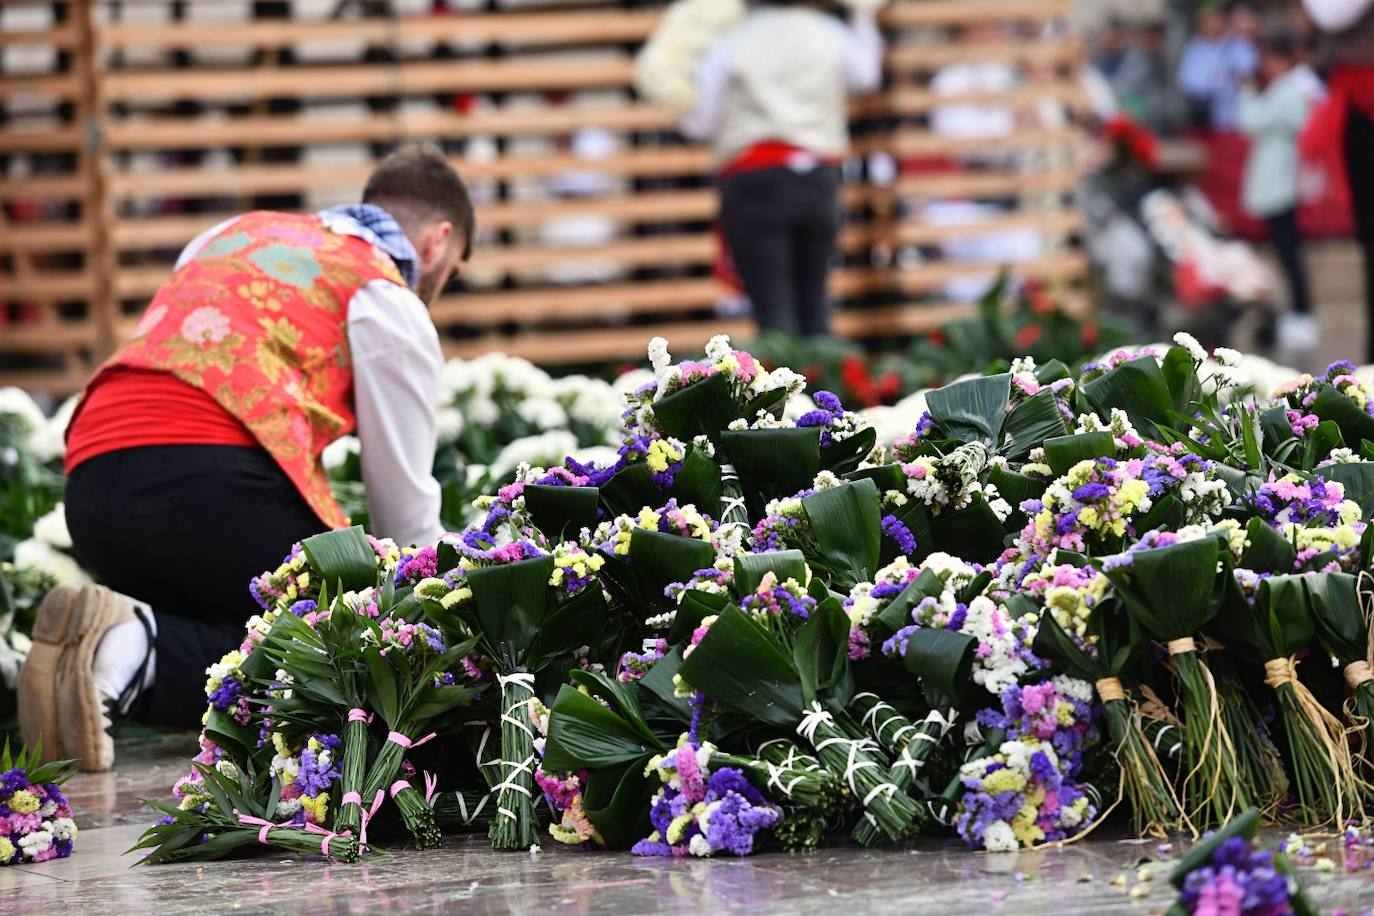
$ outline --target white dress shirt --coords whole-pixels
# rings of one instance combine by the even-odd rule
[[[373,280],[357,290],[348,304],[347,331],[352,360],[357,434],[361,443],[361,464],[373,532],[403,545],[436,543],[444,531],[440,522],[441,488],[431,473],[436,447],[435,409],[443,363],[438,334],[425,305],[406,287],[384,280]],[[175,265],[178,269],[238,217],[233,217],[200,234],[182,251]],[[350,218],[323,215],[327,228],[338,233],[367,239],[368,232]]]

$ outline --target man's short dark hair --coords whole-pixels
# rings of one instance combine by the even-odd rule
[[[372,173],[363,192],[362,201],[384,208],[405,227],[419,228],[425,223],[443,219],[453,224],[455,230],[463,233],[464,244],[463,259],[467,260],[471,253],[475,224],[474,209],[467,189],[461,177],[437,149],[422,145],[410,145],[391,153],[378,164]]]

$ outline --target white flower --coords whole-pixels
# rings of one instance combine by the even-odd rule
[[[231,325],[228,316],[214,306],[203,306],[193,311],[183,319],[180,330],[180,336],[193,343],[218,343],[231,333]]]
[[[53,417],[32,433],[28,441],[28,448],[39,461],[46,463],[55,461],[65,453],[65,432],[75,412],[80,396],[72,396],[60,406]]]
[[[440,407],[436,412],[436,435],[439,442],[443,443],[456,441],[462,434],[465,427],[465,421],[462,412],[452,407]]]
[[[999,820],[991,823],[986,828],[983,835],[984,845],[987,850],[993,852],[1014,852],[1018,850],[1019,846],[1013,830],[1007,822]]]
[[[689,850],[692,855],[698,857],[709,857],[712,853],[711,846],[703,833],[698,833],[693,836],[689,842]]]
[[[42,410],[27,392],[17,387],[0,387],[0,416],[16,416],[30,434],[46,424],[47,420]]]
[[[52,510],[35,521],[33,529],[33,537],[54,548],[65,551],[72,549],[73,543],[65,516],[65,503],[58,503]]]
[[[1226,347],[1218,347],[1213,351],[1213,355],[1217,362],[1224,366],[1238,366],[1243,362],[1243,357],[1241,353],[1234,349]]]
[[[1186,332],[1180,331],[1174,335],[1173,339],[1174,343],[1188,351],[1189,355],[1196,361],[1202,361],[1206,360],[1208,355],[1206,350],[1201,345],[1194,336]]]
[[[667,340],[660,336],[655,336],[649,341],[647,355],[656,376],[661,379],[666,374],[671,362]]]
[[[705,354],[710,361],[719,362],[732,354],[732,348],[728,335],[715,335],[706,343]]]
[[[49,849],[53,840],[53,835],[48,829],[40,829],[20,838],[18,843],[26,858],[33,858]]]
[[[568,414],[559,403],[549,398],[539,397],[528,397],[516,406],[516,413],[522,420],[540,430],[566,429],[568,422]]]
[[[91,578],[72,557],[55,549],[45,542],[32,538],[16,545],[13,563],[16,568],[25,568],[37,570],[53,578],[58,585],[80,586],[92,583]]]
[[[8,637],[0,636],[0,679],[4,684],[6,688],[12,690],[16,688],[19,670],[27,655],[29,642],[21,633],[11,632]]]
[[[326,446],[321,456],[324,467],[328,470],[334,470],[343,466],[351,455],[360,454],[360,440],[355,436],[343,436]]]

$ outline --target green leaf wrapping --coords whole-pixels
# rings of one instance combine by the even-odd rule
[[[855,584],[870,578],[876,570],[880,552],[880,531],[881,513],[877,486],[870,480],[861,480],[818,492],[802,500],[802,506],[811,524],[811,529],[819,550],[819,556],[814,559],[832,573],[831,588],[845,593]]]
[[[360,591],[376,585],[378,576],[376,555],[361,526],[325,532],[305,539],[301,544],[306,557],[324,582],[337,587],[342,591]]]
[[[810,486],[821,467],[819,429],[802,427],[752,430],[726,430],[721,433],[721,442],[739,478],[739,482],[753,515],[758,515],[769,500],[790,496]]]
[[[593,487],[569,487],[532,484],[526,486],[523,492],[526,507],[535,526],[551,539],[575,538],[583,527],[594,527],[597,522],[599,490]]]
[[[1062,476],[1080,461],[1115,455],[1116,448],[1114,438],[1110,432],[1101,431],[1056,437],[1044,441],[1043,445],[1047,462],[1056,476]]]
[[[1011,375],[1005,374],[963,380],[928,392],[926,402],[936,433],[942,437],[962,441],[978,441],[992,449],[998,445],[1010,397]]]
[[[1226,584],[1217,574],[1218,542],[1211,537],[1163,547],[1133,552],[1131,566],[1106,571],[1120,597],[1153,638],[1164,641],[1190,636],[1210,621],[1215,614]]]
[[[486,644],[505,670],[514,671],[525,665],[527,651],[534,643],[545,620],[553,612],[555,597],[548,583],[554,567],[553,557],[541,557],[508,564],[470,570],[467,574],[467,581],[472,591],[476,616]]]
[[[772,571],[780,582],[785,582],[789,579],[794,579],[800,584],[805,585],[807,568],[804,556],[800,550],[785,550],[751,554],[741,554],[734,559],[734,586],[737,593],[742,596],[753,594],[757,590],[765,575]]]
[[[1374,418],[1367,414],[1351,400],[1332,387],[1323,385],[1309,411],[1324,420],[1332,421],[1338,426],[1346,443],[1357,443],[1364,439],[1374,441]]]
[[[1108,371],[1104,374],[1081,384],[1078,391],[1093,407],[1100,417],[1108,418],[1113,407],[1122,409],[1143,437],[1158,438],[1160,425],[1166,425],[1175,400],[1159,364],[1153,356],[1141,356]]]
[[[1007,440],[1001,449],[1002,454],[1012,460],[1021,460],[1047,439],[1067,435],[1069,429],[1052,391],[1047,388],[1038,392],[1015,407],[1006,417],[1002,428]]]
[[[609,767],[636,761],[642,762],[654,754],[666,752],[667,748],[650,733],[637,728],[632,717],[619,715],[591,697],[566,684],[560,688],[557,699],[551,709],[549,732],[542,764],[547,771],[576,771]]]
[[[658,423],[667,434],[684,442],[690,442],[699,435],[705,435],[719,447],[721,443],[720,433],[733,421],[743,414],[731,395],[728,377],[720,372],[694,383],[655,402],[653,406],[654,415]]]
[[[725,609],[683,663],[679,673],[683,680],[740,714],[751,717],[761,723],[781,728],[793,728],[802,716],[804,700],[799,674],[792,661],[780,650],[772,637],[736,606]]]

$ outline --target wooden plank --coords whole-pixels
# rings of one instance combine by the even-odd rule
[[[1085,136],[1075,128],[1053,129],[1025,129],[991,140],[985,137],[950,137],[923,129],[907,128],[889,132],[860,136],[853,142],[853,151],[863,153],[884,152],[903,157],[970,156],[978,154],[988,155],[990,146],[995,146],[995,153],[1015,151],[1020,152],[1060,148],[1070,151],[1084,144]]]
[[[116,198],[173,197],[206,197],[297,192],[307,188],[363,188],[372,166],[280,166],[246,165],[237,168],[173,169],[151,172],[126,172],[111,176],[111,192]],[[710,168],[710,152],[702,147],[671,147],[625,150],[594,161],[567,154],[506,157],[475,163],[454,157],[451,161],[467,180],[485,179],[504,180],[547,177],[570,171],[595,171],[611,176],[634,177],[657,177],[705,174]]]
[[[1072,42],[1039,40],[1026,42],[1003,41],[916,43],[888,47],[885,56],[885,67],[890,73],[899,74],[931,73],[950,64],[970,62],[995,62],[1024,67],[1034,67],[1066,65],[1074,61],[1079,53]]]
[[[269,98],[285,96],[310,99],[347,98],[450,92],[512,92],[542,90],[566,90],[629,87],[634,65],[628,56],[589,59],[528,58],[494,61],[405,62],[381,65],[360,64],[315,66],[200,69],[170,73],[160,70],[110,72],[104,79],[105,93],[111,102],[150,100]]]
[[[72,99],[78,96],[81,90],[80,80],[75,73],[51,73],[30,75],[0,75],[0,96],[38,95],[62,99]]]
[[[727,292],[725,287],[713,278],[677,278],[667,281],[608,284],[549,289],[526,289],[488,293],[476,292],[445,296],[431,308],[431,315],[438,327],[483,326],[512,322],[532,323],[579,318],[603,313],[612,316],[623,313],[639,314],[677,311],[710,306]]]
[[[0,179],[0,202],[7,202],[17,200],[73,200],[83,196],[86,189],[84,178],[75,174],[54,176],[34,176],[23,178]]]
[[[69,48],[74,46],[77,40],[75,31],[69,24],[41,29],[0,29],[0,47],[11,47],[30,46],[60,48]]]
[[[925,0],[921,2],[893,3],[880,12],[880,21],[883,26],[893,29],[917,27],[987,24],[999,25],[1014,22],[1043,23],[1048,20],[1066,19],[1072,12],[1072,0],[980,0],[974,3],[967,0]]]
[[[7,129],[0,131],[0,153],[37,153],[75,151],[81,148],[85,140],[84,132],[78,127],[72,126],[55,127],[50,126],[41,128]]]
[[[354,19],[334,21],[301,20],[230,23],[167,23],[153,29],[137,23],[111,23],[101,34],[106,48],[202,49],[246,46],[262,48],[285,47],[302,41],[351,42],[386,45],[402,42],[478,43],[528,47],[546,45],[618,44],[645,41],[658,21],[659,12],[597,9],[581,11],[540,11],[469,15]]]
[[[980,199],[1018,197],[1023,194],[1040,194],[1067,193],[1073,189],[1080,177],[1076,171],[1068,170],[1020,172],[1000,170],[979,172],[944,172],[932,174],[916,174],[899,177],[893,186],[893,191],[902,196],[967,199]]]
[[[105,137],[109,147],[120,149],[203,149],[239,145],[316,144],[354,142],[396,142],[476,136],[568,135],[587,127],[619,132],[672,130],[679,116],[671,109],[647,104],[601,105],[591,106],[503,110],[479,109],[468,116],[446,111],[363,116],[345,119],[250,116],[228,120],[165,118],[112,121]]]
[[[95,278],[85,270],[39,273],[31,278],[24,280],[0,276],[0,301],[27,302],[48,302],[85,300],[89,296],[95,284]]]
[[[1007,264],[1002,262],[969,262],[945,260],[927,263],[912,269],[893,271],[889,274],[898,290],[908,295],[922,295],[942,285],[955,281],[996,274],[1005,268],[1015,276],[1023,279],[1054,280],[1075,279],[1085,275],[1088,266],[1086,257],[1078,251],[1064,251],[1045,254],[1035,259]]]
[[[968,302],[914,302],[895,306],[867,309],[841,310],[835,314],[832,326],[836,334],[853,339],[865,339],[883,336],[911,336],[927,334],[952,321],[970,317],[977,314],[979,305]],[[1071,291],[1063,294],[1057,299],[1059,305],[1072,313],[1086,313],[1091,303],[1085,295]]]
[[[82,390],[90,374],[90,369],[81,366],[60,369],[0,370],[0,387],[21,387],[33,394],[48,394],[58,397],[65,397]]]
[[[92,228],[84,222],[42,221],[38,222],[12,223],[6,226],[6,231],[0,238],[0,251],[29,254],[82,249],[90,244],[92,237]]]
[[[1006,91],[984,91],[953,93],[943,93],[917,87],[900,87],[858,103],[851,110],[851,114],[862,117],[901,116],[924,115],[943,107],[966,106],[992,106],[1009,109],[1034,108],[1048,102],[1056,102],[1072,108],[1082,106],[1086,101],[1083,89],[1075,81],[1057,81],[1021,86]]]
[[[90,346],[96,342],[97,328],[88,321],[65,321],[61,322],[46,322],[42,324],[7,326],[0,330],[0,351],[14,353],[44,353],[70,350],[76,347]]]

